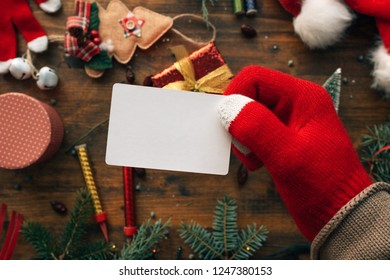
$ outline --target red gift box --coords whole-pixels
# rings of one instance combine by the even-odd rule
[[[8,93],[0,95],[0,168],[11,169],[19,169],[24,168],[38,162],[49,159],[59,148],[63,139],[64,129],[63,124],[57,112],[50,106],[22,93]]]
[[[190,55],[180,60],[173,65],[159,73],[151,77],[154,86],[164,88],[168,88],[182,90],[202,91],[212,93],[223,93],[233,75],[231,71],[213,42],[210,42],[208,45],[194,52]]]

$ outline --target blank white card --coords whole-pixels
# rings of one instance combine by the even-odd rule
[[[113,88],[109,124],[106,157],[106,163],[110,165],[138,167],[166,170],[224,175],[228,173],[230,156],[231,136],[222,126],[218,117],[217,108],[224,96],[209,94],[121,84],[115,84]]]

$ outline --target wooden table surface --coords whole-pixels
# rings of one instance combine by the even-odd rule
[[[359,16],[342,41],[330,49],[319,51],[309,50],[293,32],[291,16],[285,12],[276,0],[261,0],[261,12],[254,18],[238,18],[233,15],[231,0],[219,0],[214,7],[208,4],[210,21],[217,27],[216,44],[232,71],[237,74],[245,65],[256,64],[275,69],[321,84],[340,66],[349,83],[343,84],[339,116],[358,150],[361,136],[367,132],[367,126],[384,122],[390,112],[389,103],[384,101],[379,93],[370,88],[372,80],[370,76],[371,64],[357,60],[360,55],[366,55],[375,42],[377,33],[374,21],[370,18]],[[54,98],[57,102],[55,108],[62,117],[65,127],[65,135],[60,151],[49,161],[20,170],[0,170],[0,203],[7,203],[10,210],[16,210],[24,214],[26,220],[39,222],[52,230],[60,231],[68,216],[63,217],[51,210],[50,201],[57,200],[72,208],[76,191],[83,187],[84,183],[78,159],[65,151],[66,147],[71,144],[89,129],[109,116],[111,89],[114,83],[125,81],[125,66],[117,63],[99,79],[91,79],[80,69],[70,69],[64,61],[63,50],[59,44],[53,43],[46,52],[35,57],[36,67],[47,65],[56,69],[60,78],[60,84],[55,90],[46,92],[40,91],[33,80],[18,81],[9,75],[0,76],[0,92],[22,92],[48,103]],[[267,243],[252,257],[258,259],[290,245],[307,242],[297,229],[275,189],[271,178],[265,169],[250,173],[246,186],[238,187],[236,172],[240,164],[237,158],[232,154],[228,176],[219,176],[152,170],[147,170],[147,176],[143,179],[135,178],[135,184],[140,183],[142,187],[136,194],[136,218],[138,225],[147,219],[152,211],[164,221],[171,217],[172,227],[168,238],[159,244],[156,259],[175,259],[177,246],[183,246],[183,258],[187,259],[192,252],[179,237],[177,232],[180,222],[194,220],[207,227],[212,227],[213,212],[217,199],[222,199],[225,194],[231,195],[238,203],[238,223],[241,228],[254,222],[265,225],[269,231]],[[104,164],[107,134],[107,125],[103,125],[86,138],[90,158],[103,205],[108,217],[109,236],[120,248],[125,239],[122,233],[124,220],[123,205],[122,168]],[[136,76],[135,83],[141,85],[146,76],[154,74],[171,65],[174,61],[168,48],[182,43],[191,52],[198,48],[170,31],[148,50],[138,49],[130,62]],[[155,0],[134,1],[124,0],[130,9],[139,5],[171,17],[184,13],[192,13],[200,15],[201,1]],[[73,0],[63,0],[63,9],[54,15],[48,15],[38,9],[33,1],[29,1],[35,15],[50,35],[64,35],[66,18],[73,14]],[[176,22],[175,27],[179,28],[192,37],[208,38],[210,31],[192,21]],[[13,254],[13,259],[29,259],[35,256],[33,248],[21,237]],[[249,40],[242,36],[240,29],[242,22],[256,27],[259,36]],[[19,36],[19,54],[24,53],[26,46],[25,41]],[[294,67],[287,66],[289,59],[294,61]],[[20,191],[14,188],[15,183],[21,185]],[[98,0],[105,7],[109,1]],[[306,253],[302,258],[309,258]]]

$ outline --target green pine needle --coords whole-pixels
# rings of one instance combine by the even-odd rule
[[[40,224],[32,222],[23,224],[22,231],[23,236],[34,248],[39,259],[52,260],[87,259],[92,260],[101,259],[110,259],[113,255],[113,248],[112,244],[107,243],[103,240],[96,243],[88,243],[88,234],[87,229],[93,213],[93,207],[91,197],[88,190],[84,188],[77,193],[75,203],[69,218],[59,239],[57,241],[55,235]]]
[[[24,223],[21,232],[23,237],[32,245],[36,252],[38,256],[38,258],[44,260],[57,259],[57,250],[54,237],[50,231],[49,231],[39,223],[31,222],[29,223]]]
[[[121,255],[117,258],[124,260],[140,260],[151,259],[153,258],[153,254],[152,250],[161,239],[165,237],[165,232],[170,226],[170,219],[166,223],[162,223],[160,219],[153,224],[152,224],[150,219],[143,224],[139,227],[136,235],[134,237],[131,242],[126,242],[121,251]]]
[[[266,239],[268,232],[264,226],[257,227],[255,223],[253,226],[248,225],[246,230],[239,231],[237,225],[237,206],[234,200],[226,195],[222,201],[218,201],[215,209],[214,216],[213,231],[209,232],[196,222],[192,221],[188,224],[182,222],[180,230],[180,236],[186,244],[190,246],[195,253],[202,259],[233,259],[242,260],[247,259],[252,256],[254,252],[260,248]]]
[[[385,123],[373,126],[368,128],[369,134],[363,136],[362,143],[361,160],[368,164],[371,177],[376,181],[381,181],[385,182],[390,183],[390,150],[385,150],[379,153],[377,152],[382,149],[390,146],[390,114],[388,117],[388,121]]]

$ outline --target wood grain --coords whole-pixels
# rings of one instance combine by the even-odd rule
[[[357,60],[358,55],[366,55],[374,45],[377,32],[372,18],[359,16],[342,41],[331,48],[320,51],[309,50],[293,32],[290,15],[285,12],[276,0],[262,0],[260,13],[254,18],[235,18],[230,0],[219,0],[214,7],[209,6],[209,18],[218,30],[216,44],[234,73],[247,65],[256,64],[275,69],[321,84],[340,66],[349,83],[343,84],[340,108],[340,116],[357,150],[363,134],[367,132],[367,126],[385,121],[390,111],[389,103],[384,101],[379,93],[369,87],[372,81],[370,75],[371,65]],[[18,171],[0,170],[0,203],[6,202],[10,209],[24,213],[26,220],[39,222],[59,233],[67,217],[60,216],[51,209],[50,201],[57,200],[72,208],[75,193],[84,183],[78,160],[64,150],[90,128],[108,117],[112,84],[125,81],[125,66],[117,63],[99,79],[91,79],[80,69],[70,69],[64,61],[61,44],[52,43],[46,53],[35,56],[36,67],[47,65],[56,69],[60,77],[60,85],[52,92],[39,91],[33,80],[17,81],[9,75],[0,76],[1,93],[10,92],[23,92],[47,103],[54,97],[57,101],[56,109],[65,123],[65,136],[60,151],[49,161]],[[211,227],[214,207],[217,199],[222,199],[225,194],[229,194],[236,199],[238,206],[239,226],[243,227],[254,222],[265,225],[270,231],[266,245],[252,257],[258,259],[289,245],[307,242],[299,232],[275,189],[271,178],[265,169],[250,173],[246,186],[239,187],[235,176],[240,163],[233,154],[228,176],[218,176],[149,170],[145,179],[135,179],[135,184],[140,183],[142,187],[136,194],[136,219],[139,224],[148,218],[151,211],[156,212],[156,218],[165,220],[171,218],[172,226],[169,237],[158,246],[157,259],[175,259],[178,245],[183,246],[183,258],[187,259],[192,252],[184,245],[177,232],[180,222],[194,220],[207,227]],[[107,125],[103,125],[86,138],[90,158],[104,209],[107,213],[110,238],[120,247],[124,240],[122,232],[124,220],[123,205],[122,168],[109,166],[104,163],[107,132]],[[170,31],[148,50],[138,49],[130,63],[136,75],[135,84],[141,84],[146,76],[159,72],[174,62],[169,50],[172,45],[184,44],[190,52],[197,48]],[[131,9],[139,5],[172,17],[182,13],[200,14],[200,1],[156,0],[132,1],[122,1]],[[63,9],[55,15],[48,15],[39,10],[33,1],[29,1],[33,12],[50,35],[64,35],[66,18],[73,14],[73,1],[63,0]],[[176,21],[174,26],[191,36],[207,39],[211,33],[201,24],[187,21]],[[33,248],[20,237],[13,259],[29,259],[35,256]],[[252,39],[243,37],[239,28],[243,22],[256,28],[258,36]],[[25,51],[26,43],[19,34],[19,55]],[[294,60],[294,67],[288,67],[288,60]],[[21,184],[21,190],[14,189],[14,184]],[[98,0],[105,7],[109,1]],[[97,226],[95,234],[100,234]]]

